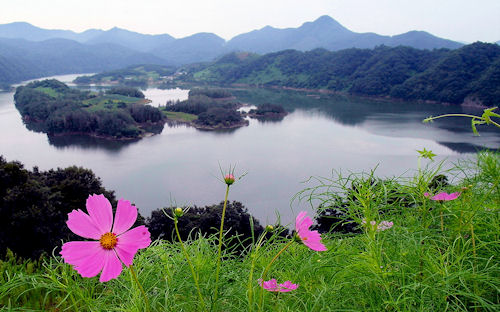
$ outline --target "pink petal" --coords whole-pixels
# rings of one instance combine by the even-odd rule
[[[94,249],[95,252],[91,254],[87,257],[78,261],[78,263],[74,265],[74,269],[83,277],[93,277],[97,275],[103,269],[105,262],[106,250],[102,248]]]
[[[272,279],[268,281],[264,281],[262,287],[267,290],[270,291],[274,292],[279,290],[278,287],[276,279]]]
[[[111,228],[113,222],[112,209],[110,202],[102,194],[98,195],[94,194],[94,195],[88,197],[86,204],[87,210],[93,222],[102,234],[110,232]]]
[[[102,249],[98,241],[74,241],[63,244],[62,249],[60,253],[66,263],[74,265],[77,265],[83,262],[86,258],[94,256],[97,253]]]
[[[444,192],[442,192],[438,194],[431,198],[433,200],[440,201],[445,200],[448,194]]]
[[[446,200],[453,200],[459,197],[462,194],[459,192],[454,192],[456,193],[449,194]]]
[[[306,216],[307,212],[306,211],[302,211],[297,215],[296,219],[295,226],[297,232],[299,228],[301,223],[301,220]]]
[[[106,282],[119,276],[122,270],[122,264],[113,250],[106,250],[104,260],[105,258],[104,265],[99,281],[102,282]]]
[[[321,235],[317,232],[319,231],[307,231],[307,233],[305,233],[305,236],[300,236],[304,245],[305,245],[311,249],[317,251],[325,251],[328,249],[320,242],[321,238]]]
[[[126,247],[124,248],[118,245],[114,248],[119,258],[127,267],[131,265],[132,265],[134,256],[138,249],[129,247],[129,248]]]
[[[298,288],[299,285],[298,284],[294,284],[290,281],[286,281],[283,283],[278,285],[280,289],[279,291],[282,292],[289,292]]]
[[[305,211],[303,211],[297,216],[296,221],[296,230],[300,237],[301,236],[302,237],[304,233],[308,231],[309,227],[312,226],[313,223],[311,219],[307,216]]]
[[[423,194],[425,197],[430,197],[431,196],[430,193],[426,192]]]
[[[114,234],[119,235],[130,229],[136,220],[137,218],[137,208],[129,203],[131,202],[126,200],[120,199],[117,206],[114,223],[112,231]]]
[[[82,210],[78,209],[79,210],[74,210],[68,214],[68,220],[66,223],[70,230],[74,233],[82,237],[86,238],[95,239],[99,239],[104,232],[100,231],[97,226],[90,217],[90,216],[83,212]]]
[[[118,250],[123,250],[129,253],[134,254],[136,253],[138,249],[145,248],[149,246],[151,242],[149,230],[144,226],[139,226],[132,229],[122,234],[117,237],[118,239],[117,244],[115,248]]]

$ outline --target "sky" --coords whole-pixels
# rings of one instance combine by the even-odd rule
[[[329,15],[350,30],[357,32],[372,32],[384,35],[394,35],[413,30],[426,31],[440,37],[466,43],[478,41],[495,42],[500,40],[500,0],[253,0],[249,1],[233,0],[0,0],[0,24],[21,21],[30,23],[38,27],[50,29],[65,29],[80,32],[93,28],[106,30],[116,27],[147,34],[161,34],[166,33],[176,38],[180,38],[201,32],[211,32],[227,40],[239,34],[262,28],[268,25],[278,28],[298,27],[305,22],[312,21],[323,15]]]

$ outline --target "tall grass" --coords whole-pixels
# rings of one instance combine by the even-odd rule
[[[290,280],[300,285],[297,290],[287,293],[264,293],[264,311],[500,311],[500,153],[484,152],[478,154],[475,160],[459,163],[448,174],[462,177],[452,185],[431,188],[433,178],[442,172],[439,165],[422,169],[411,178],[377,179],[375,173],[342,175],[338,173],[331,177],[311,179],[309,186],[296,197],[311,201],[312,207],[319,210],[335,207],[344,213],[346,222],[353,222],[360,228],[359,233],[323,235],[323,241],[328,248],[326,252],[313,252],[299,243],[292,244],[273,264],[266,276],[281,281]],[[82,278],[58,257],[45,258],[37,262],[21,261],[12,256],[0,263],[0,309],[7,311],[145,311],[145,302],[130,273],[126,270],[116,279],[106,283],[99,283],[97,278]],[[215,235],[206,237],[194,235],[182,245],[178,242],[157,241],[137,254],[134,263],[138,278],[148,296],[151,311],[199,311],[203,308],[185,252],[195,270],[201,295],[210,307],[216,280],[219,237]],[[213,305],[213,311],[256,311],[259,307],[259,297],[262,290],[257,281],[271,260],[290,240],[275,233],[270,237],[259,237],[243,254],[227,247],[222,249],[217,304]],[[462,192],[458,199],[441,204],[430,200],[422,193],[439,191]],[[371,220],[379,223],[384,220],[393,221],[395,226],[385,231],[378,231],[369,225]],[[441,229],[440,210],[443,214],[443,229]]]

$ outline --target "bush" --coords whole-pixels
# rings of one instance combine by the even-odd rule
[[[183,240],[187,240],[191,234],[193,239],[199,235],[206,236],[218,233],[219,229],[223,206],[223,202],[215,205],[200,207],[195,206],[191,208],[180,218],[178,224],[181,237]],[[248,245],[251,241],[252,234],[250,223],[250,218],[253,218],[254,232],[255,239],[263,232],[263,228],[257,220],[250,215],[242,203],[235,201],[228,202],[226,212],[224,228],[227,237],[237,236],[239,241],[243,241],[243,245]],[[154,210],[149,218],[147,218],[147,225],[151,234],[152,239],[157,239],[159,238],[171,241],[175,241],[175,230],[173,220],[165,215],[164,211],[172,218],[172,211],[168,208]]]

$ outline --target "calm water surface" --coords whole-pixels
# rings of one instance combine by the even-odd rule
[[[29,168],[36,166],[43,170],[74,165],[90,168],[101,178],[105,187],[116,191],[117,197],[130,200],[138,206],[142,214],[146,216],[154,209],[169,205],[172,198],[178,205],[185,204],[205,205],[218,203],[223,200],[225,185],[220,182],[219,163],[224,169],[236,164],[236,175],[249,173],[231,187],[230,200],[240,200],[262,223],[273,222],[278,212],[284,222],[290,222],[298,210],[308,206],[304,203],[290,202],[294,194],[310,184],[301,183],[311,176],[330,176],[333,170],[361,172],[370,170],[378,166],[376,171],[379,176],[398,176],[413,173],[417,165],[417,150],[427,148],[438,154],[437,161],[446,159],[450,162],[473,157],[474,151],[481,147],[498,149],[500,145],[500,131],[490,128],[480,128],[481,137],[473,137],[470,128],[470,120],[457,118],[444,119],[430,125],[421,123],[422,118],[449,112],[463,112],[461,107],[387,102],[331,96],[268,90],[234,90],[240,101],[250,104],[269,102],[283,105],[291,113],[281,121],[265,122],[250,120],[250,126],[230,131],[207,132],[184,126],[165,127],[161,134],[131,142],[109,142],[79,136],[50,138],[43,134],[27,130],[13,102],[13,92],[0,93],[0,153],[8,160],[19,160]],[[168,100],[185,99],[188,91],[150,89],[145,91],[146,97],[153,100],[153,105],[162,105]],[[61,81],[71,81],[77,75],[58,76]]]

